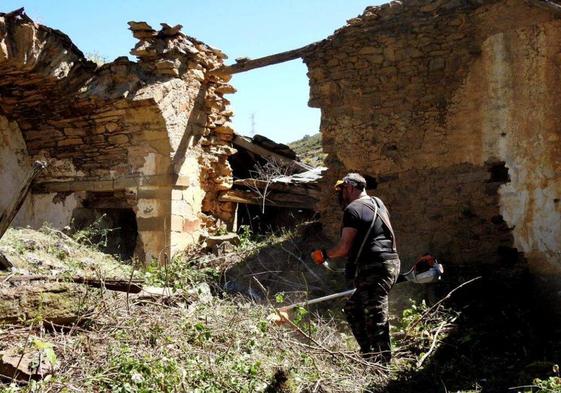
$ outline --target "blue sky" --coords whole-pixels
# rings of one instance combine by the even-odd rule
[[[297,48],[325,38],[351,18],[361,14],[366,6],[380,4],[379,0],[171,0],[148,1],[144,0],[84,0],[80,1],[60,0],[0,0],[0,12],[8,12],[24,6],[27,14],[37,22],[60,30],[67,34],[84,53],[97,53],[110,61],[119,56],[129,55],[136,42],[128,28],[127,22],[131,20],[147,22],[157,29],[160,22],[183,25],[183,32],[222,50],[229,56],[228,63],[239,57],[255,58]],[[235,115],[233,120],[236,131],[241,134],[250,135],[252,130],[280,142],[286,143],[317,132],[319,128],[320,110],[307,107],[309,90],[306,66],[299,59],[292,61],[235,75],[231,82],[239,92],[229,96]],[[253,114],[254,127],[251,120]]]

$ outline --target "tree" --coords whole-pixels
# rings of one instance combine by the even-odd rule
[[[270,157],[265,163],[256,162],[253,170],[250,170],[250,176],[253,181],[247,186],[260,197],[262,212],[264,214],[267,198],[271,191],[270,186],[276,179],[291,174],[293,169],[293,165]]]

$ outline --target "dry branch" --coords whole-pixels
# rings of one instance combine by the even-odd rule
[[[430,314],[439,306],[446,300],[450,298],[454,292],[455,292],[461,288],[477,280],[483,278],[480,276],[474,278],[463,283],[452,290],[443,298],[436,303],[431,307],[424,312],[409,328],[409,330],[411,330],[421,322],[426,316]]]
[[[68,281],[79,284],[82,284],[98,288],[103,288],[110,290],[123,292],[138,293],[142,291],[143,280],[135,280],[105,279],[101,279],[82,277],[77,276],[73,277],[66,277],[62,278],[44,275],[20,275],[18,276],[8,276],[5,281],[10,282],[15,282],[46,281]]]

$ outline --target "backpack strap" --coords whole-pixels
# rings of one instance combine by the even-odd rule
[[[396,240],[396,238],[390,221],[387,209],[383,211],[379,210],[378,214],[380,217],[382,221],[386,226],[390,232],[392,237],[392,249],[394,253],[397,253]],[[383,204],[379,198],[375,197],[372,198],[375,200],[376,204]]]
[[[373,222],[366,236],[368,236],[372,227],[373,227],[376,216],[379,216],[383,223],[389,230],[392,238],[392,252],[397,253],[396,241],[394,232],[390,222],[389,216],[387,212],[387,209],[383,211],[378,209],[378,205],[383,205],[382,201],[376,197],[370,197],[374,205],[374,208],[368,204],[364,202],[360,201],[360,203],[374,211],[374,215]]]
[[[374,215],[372,221],[368,230],[363,240],[355,258],[354,264],[355,266],[355,278],[357,278],[359,269],[358,268],[358,262],[361,254],[363,250],[365,244],[368,238],[371,231],[375,224],[376,218],[378,214],[378,206],[376,202],[374,204]],[[363,204],[367,206],[369,205]]]

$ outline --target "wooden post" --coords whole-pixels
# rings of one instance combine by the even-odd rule
[[[17,214],[23,203],[26,197],[29,192],[31,185],[34,180],[42,170],[46,168],[46,163],[40,161],[36,161],[33,165],[32,169],[19,192],[12,205],[8,207],[7,211],[2,214],[0,220],[0,239],[9,227],[11,223]]]

